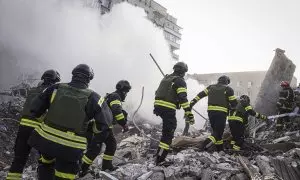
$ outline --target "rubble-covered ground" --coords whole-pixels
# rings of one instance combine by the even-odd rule
[[[273,126],[263,126],[257,130],[254,137],[250,134],[251,138],[247,138],[246,149],[238,154],[229,149],[230,133],[224,132],[225,146],[225,150],[221,152],[214,152],[212,148],[209,152],[199,152],[198,147],[209,134],[206,132],[194,132],[192,137],[183,137],[179,131],[173,141],[172,150],[168,156],[166,166],[155,166],[154,154],[158,145],[157,141],[161,135],[160,131],[161,127],[147,124],[138,124],[139,128],[144,132],[142,133],[132,125],[128,133],[122,133],[120,128],[115,128],[116,137],[118,141],[118,148],[112,163],[120,168],[113,172],[102,172],[101,169],[102,158],[100,154],[91,167],[91,172],[81,179],[85,180],[94,179],[121,179],[136,180],[183,179],[187,180],[200,179],[204,180],[225,179],[236,180],[259,179],[265,179],[274,180],[278,179],[291,180],[300,180],[300,149],[298,148],[300,144],[299,119],[294,118],[291,125],[285,131],[285,133],[276,133]],[[0,104],[0,179],[4,179],[13,157],[13,148],[18,127],[19,114],[22,108],[24,102],[24,98],[15,98],[11,101]],[[36,165],[37,153],[33,152],[27,164],[23,179],[36,179]]]

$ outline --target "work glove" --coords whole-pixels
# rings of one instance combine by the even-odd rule
[[[185,116],[185,122],[191,125],[193,125],[195,122],[194,115],[190,112],[187,113],[186,111]]]
[[[130,131],[129,130],[129,128],[127,124],[126,123],[123,127],[123,133]]]
[[[194,98],[190,103],[190,107],[192,108],[197,102]]]

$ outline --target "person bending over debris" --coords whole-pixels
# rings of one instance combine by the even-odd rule
[[[43,73],[41,79],[41,83],[36,87],[31,88],[28,93],[28,96],[25,102],[21,115],[21,119],[19,128],[14,148],[14,157],[13,161],[6,178],[8,180],[12,180],[21,179],[24,168],[29,155],[31,150],[31,148],[27,143],[31,133],[34,128],[39,125],[42,118],[35,118],[31,116],[30,110],[30,106],[34,98],[40,94],[43,90],[52,85],[60,81],[60,75],[57,71],[53,70],[48,70]]]
[[[87,139],[92,139],[88,144],[87,152],[85,154],[82,159],[83,163],[81,167],[81,171],[79,176],[82,177],[87,174],[87,172],[94,159],[98,156],[101,150],[102,144],[104,141],[106,147],[103,158],[102,167],[102,171],[108,170],[112,171],[116,169],[112,164],[113,157],[115,153],[117,145],[112,129],[112,125],[109,130],[100,132],[94,132],[91,125],[88,132],[95,135],[93,135]],[[117,123],[123,127],[123,132],[128,132],[127,119],[127,113],[122,107],[121,102],[124,102],[128,92],[131,90],[131,84],[126,80],[120,80],[116,85],[116,91],[106,95],[105,100],[109,106],[112,112],[114,119],[113,124],[115,125]]]
[[[245,127],[246,127],[248,123],[248,119],[249,115],[254,116],[257,118],[264,120],[267,120],[267,117],[265,115],[261,115],[260,113],[255,112],[250,104],[250,98],[246,95],[242,95],[239,100],[237,105],[236,110],[231,111],[228,118],[229,125],[232,136],[233,137],[231,143],[233,149],[237,151],[241,149],[244,142],[244,137]]]
[[[102,97],[88,88],[90,82],[93,78],[94,75],[92,70],[87,64],[80,64],[73,69],[72,74],[72,81],[69,83],[62,83],[51,86],[36,98],[31,108],[34,117],[38,117],[47,112],[43,123],[36,127],[31,136],[28,143],[42,154],[40,163],[45,165],[43,169],[39,169],[39,180],[68,179],[74,179],[79,170],[79,166],[78,164],[87,145],[86,132],[89,120],[95,119],[95,131],[106,131],[111,124],[113,118],[110,109]]]
[[[167,155],[171,145],[177,125],[176,114],[176,109],[180,109],[180,105],[184,109],[185,115],[186,123],[194,124],[194,116],[192,112],[191,113],[191,108],[189,102],[187,98],[187,88],[186,83],[184,79],[185,74],[188,70],[188,66],[183,62],[177,62],[173,67],[174,72],[171,74],[164,77],[155,93],[154,114],[161,117],[163,122],[162,136],[159,145],[156,156],[156,165],[164,164],[163,163]]]
[[[282,88],[282,89],[279,94],[279,99],[277,103],[277,107],[279,112],[279,114],[291,113],[293,111],[294,99],[295,97],[293,89],[290,86],[289,82],[285,81],[282,81],[280,85]],[[285,124],[288,123],[290,119],[289,116],[284,116],[286,117],[281,117],[277,119],[276,126],[277,131],[282,131]]]
[[[223,142],[222,138],[225,127],[227,115],[228,115],[229,108],[234,109],[237,104],[237,100],[234,94],[234,90],[228,86],[230,83],[230,78],[224,75],[218,78],[218,83],[209,86],[198,94],[191,102],[191,107],[193,107],[198,101],[204,97],[208,96],[208,114],[211,126],[213,132],[203,143],[201,150],[205,150],[214,144],[216,145],[217,151],[223,150]]]

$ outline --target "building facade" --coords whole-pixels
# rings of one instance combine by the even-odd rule
[[[188,76],[196,80],[201,84],[203,84],[207,86],[211,84],[217,83],[217,80],[220,76],[225,75],[229,77],[231,81],[230,86],[234,89],[235,93],[236,96],[240,96],[244,94],[249,96],[252,102],[255,102],[255,100],[257,96],[261,86],[262,82],[264,79],[267,72],[268,71],[250,71],[246,72],[236,72],[222,73],[202,74],[198,74],[190,75]],[[297,79],[294,77],[291,83],[292,88],[297,86]]]
[[[102,14],[104,14],[110,11],[114,4],[125,2],[127,2],[132,5],[135,6],[143,8],[145,11],[149,20],[153,22],[156,26],[161,28],[163,29],[165,38],[169,45],[171,54],[173,59],[173,60],[178,61],[179,59],[179,55],[174,52],[180,49],[181,33],[182,32],[180,32],[182,28],[178,25],[177,24],[177,19],[171,15],[167,13],[167,9],[158,3],[153,0],[83,0],[83,3],[85,7],[99,8],[100,9]]]

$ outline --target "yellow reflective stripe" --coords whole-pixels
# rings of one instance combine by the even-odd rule
[[[172,103],[166,101],[160,100],[155,100],[154,105],[157,105],[165,107],[176,110],[176,105]]]
[[[233,145],[233,149],[239,151],[241,148],[239,146],[235,145]]]
[[[52,94],[51,96],[50,103],[52,103],[53,102],[57,92],[57,89],[55,89]]]
[[[187,90],[188,89],[184,88],[180,87],[182,88],[177,88],[177,91],[176,89],[177,94],[185,92],[186,94]]]
[[[123,113],[121,113],[115,116],[116,121],[117,120],[123,120],[125,117]]]
[[[91,165],[93,162],[93,160],[89,159],[85,154],[82,158],[82,161],[89,165]]]
[[[205,94],[208,95],[208,89],[206,89],[208,88],[204,89]]]
[[[228,97],[229,101],[232,101],[238,99],[234,96],[230,96]]]
[[[40,159],[39,159],[42,163],[49,164],[53,163],[55,160],[55,158],[50,160],[46,159],[45,159],[42,155]]]
[[[227,113],[228,111],[228,109],[224,107],[218,106],[208,106],[208,110],[220,111],[225,112]]]
[[[73,142],[63,139],[57,137],[47,133],[48,132],[43,131],[40,127],[36,127],[38,128],[35,128],[35,130],[39,135],[48,140],[56,143],[59,144],[70,147],[74,148],[81,149],[85,150],[87,146],[86,144],[79,143]]]
[[[100,108],[105,100],[103,97],[101,97],[98,102],[98,106],[99,104]]]
[[[250,106],[246,106],[248,107],[245,107],[246,112],[247,111],[252,109],[252,107]]]
[[[103,157],[104,160],[109,160],[109,161],[113,160],[113,156],[108,155],[104,154]]]
[[[201,98],[198,96],[197,95],[194,99],[197,101],[199,101]]]
[[[14,173],[8,172],[6,179],[7,180],[21,180],[22,178],[22,174],[20,173]]]
[[[243,123],[243,118],[242,118],[238,116],[228,116],[228,120],[234,120],[239,121]]]
[[[257,119],[260,115],[258,112],[256,112],[255,116]]]
[[[184,109],[190,107],[190,103],[188,102],[184,103],[181,104],[181,105]]]
[[[58,177],[66,179],[70,179],[71,180],[75,179],[76,175],[77,174],[73,174],[60,172],[56,170],[55,171],[55,176]]]
[[[96,134],[101,133],[101,131],[97,129],[97,127],[95,121],[93,123],[92,129],[94,134],[95,133]]]
[[[223,140],[218,140],[220,141],[216,141],[216,143],[214,144],[219,145],[223,144]]]
[[[113,127],[113,125],[110,125],[109,128],[112,129]]]
[[[64,132],[53,128],[43,123],[41,123],[41,127],[43,131],[54,134],[56,135],[64,138],[67,139],[80,142],[83,143],[87,143],[87,139],[84,137],[78,136],[76,135],[72,132]]]
[[[232,145],[234,145],[236,142],[232,140],[230,143]]]
[[[191,111],[187,111],[186,110],[185,115],[189,115],[193,113]]]
[[[168,144],[161,142],[160,141],[159,146],[160,148],[164,149],[169,150],[169,148],[170,148]]]
[[[215,144],[216,143],[216,139],[212,136],[208,136],[208,140],[209,139]]]
[[[40,125],[40,123],[34,120],[26,119],[27,118],[22,118],[20,124],[24,126],[27,126],[35,128]]]
[[[119,100],[115,100],[110,102],[110,106],[117,105],[121,105],[121,101]]]

